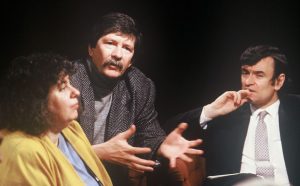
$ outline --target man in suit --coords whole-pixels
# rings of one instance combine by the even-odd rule
[[[203,134],[207,176],[234,173],[251,173],[260,175],[259,168],[262,166],[270,166],[272,171],[272,176],[266,176],[279,185],[287,185],[290,183],[294,185],[300,185],[300,180],[297,174],[300,163],[299,159],[300,155],[300,125],[299,121],[300,113],[300,96],[283,94],[282,90],[287,80],[287,64],[286,57],[277,47],[259,45],[246,49],[241,56],[241,83],[242,89],[238,91],[228,91],[224,93],[211,103],[203,107],[182,114],[169,120],[168,126],[175,122],[187,122],[194,127],[198,127],[199,134]],[[266,138],[267,147],[262,149],[268,149],[268,159],[263,161],[264,164],[257,158],[255,149],[256,139],[256,129],[259,117],[261,111],[266,111],[266,115],[263,120],[266,125],[268,138]]]
[[[71,77],[72,84],[81,92],[80,99],[80,110],[78,119],[88,138],[93,145],[95,151],[100,159],[107,161],[106,166],[114,185],[128,185],[128,172],[127,168],[135,170],[139,172],[149,171],[153,171],[156,163],[154,160],[161,157],[167,158],[170,163],[170,167],[174,168],[176,163],[177,158],[187,161],[192,161],[186,154],[201,154],[203,151],[190,148],[200,144],[202,140],[197,140],[189,141],[184,139],[181,134],[186,128],[187,124],[181,124],[172,132],[167,137],[157,121],[157,113],[154,106],[155,88],[153,82],[148,78],[138,69],[132,65],[132,60],[140,42],[141,33],[137,29],[134,20],[127,15],[119,13],[113,13],[102,16],[95,25],[90,35],[88,50],[89,57],[84,60],[76,61],[77,72]]]

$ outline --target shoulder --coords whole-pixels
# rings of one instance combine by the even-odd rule
[[[298,104],[300,101],[300,95],[294,94],[288,94],[283,96],[282,95],[281,100],[288,101],[296,101]]]
[[[1,149],[2,157],[5,159],[13,159],[11,160],[21,159],[24,161],[34,161],[34,159],[38,158],[42,158],[46,156],[48,156],[47,155],[44,149],[41,139],[38,137],[31,136],[21,132],[13,132],[11,133],[6,135],[3,140],[1,145]]]
[[[89,144],[88,140],[84,132],[79,123],[75,120],[71,121],[73,122],[70,122],[69,126],[64,129],[63,130],[62,132],[67,138],[71,143],[75,143],[73,142],[79,143],[80,140],[84,141],[85,143]]]
[[[300,110],[300,95],[292,94],[287,94],[289,95],[285,95],[280,98],[280,105],[286,110],[288,110],[292,112],[299,112]]]
[[[136,67],[132,67],[130,68],[129,68],[126,74],[126,75],[129,80],[134,82],[138,84],[149,83],[153,83],[151,79],[146,76],[141,70]]]
[[[86,60],[82,59],[79,60],[73,61],[74,67],[75,72],[74,73],[70,78],[72,85],[81,90],[83,86],[84,87],[85,87],[84,85],[90,83],[86,67]]]
[[[72,76],[72,77],[76,76],[75,77],[82,74],[86,74],[86,61],[84,59],[81,59],[73,61],[74,69],[75,67],[75,72]]]
[[[75,120],[72,120],[74,121],[70,122],[69,126],[62,131],[72,131],[74,133],[78,133],[82,134],[84,133],[79,123]]]
[[[154,90],[155,89],[153,81],[149,78],[139,69],[135,67],[130,67],[126,73],[124,78],[126,82],[130,84],[128,85],[135,90],[142,91],[146,91],[146,92],[150,90]]]
[[[80,68],[84,67],[85,59],[78,59],[73,61],[73,66],[74,64],[75,68]]]

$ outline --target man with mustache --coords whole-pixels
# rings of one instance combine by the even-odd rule
[[[181,124],[172,132],[167,137],[157,121],[157,113],[154,106],[155,88],[153,82],[148,78],[138,69],[132,66],[132,61],[140,43],[141,34],[137,29],[134,20],[127,15],[119,13],[113,13],[102,16],[95,25],[90,35],[88,50],[89,57],[84,61],[79,61],[76,63],[77,69],[76,73],[71,79],[73,85],[81,92],[80,99],[80,105],[79,120],[98,157],[106,161],[106,167],[112,179],[114,185],[129,185],[128,174],[128,168],[140,172],[153,171],[158,162],[153,160],[162,157],[167,158],[170,162],[170,167],[175,168],[177,158],[190,162],[192,160],[185,154],[202,154],[201,150],[192,149],[192,147],[199,145],[201,140],[188,141],[182,137],[182,133],[186,128],[187,124]]]
[[[198,135],[200,130],[205,135],[204,142],[205,146],[206,170],[208,176],[236,173],[251,173],[266,177],[272,180],[279,185],[300,185],[299,173],[297,173],[300,166],[299,160],[300,154],[300,125],[299,121],[300,113],[300,97],[296,95],[289,95],[281,91],[287,80],[287,63],[286,56],[276,47],[271,46],[257,45],[259,46],[250,47],[243,52],[240,59],[241,63],[241,84],[242,89],[238,91],[228,91],[224,93],[211,103],[205,106],[182,114],[170,120],[168,125],[179,122],[187,122],[191,125],[198,126]],[[266,144],[262,149],[258,149],[261,144],[259,139],[262,135],[263,129],[258,129],[259,122],[265,124],[267,134],[264,139]],[[267,158],[260,158],[259,153],[263,151]],[[259,120],[261,113],[265,113],[261,120]],[[270,174],[265,171],[260,171],[263,169],[268,170]],[[221,183],[222,186],[228,185],[225,183]]]

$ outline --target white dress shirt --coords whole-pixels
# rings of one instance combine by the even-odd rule
[[[278,113],[280,101],[278,100],[268,107],[264,109],[256,109],[250,105],[252,114],[251,115],[246,138],[245,140],[243,152],[240,173],[251,173],[256,174],[255,151],[255,132],[256,126],[258,122],[259,117],[258,115],[261,111],[265,110],[268,114],[265,116],[264,120],[267,125],[268,138],[269,150],[269,156],[271,165],[274,167],[274,183],[281,185],[289,185],[289,182],[286,168],[283,153],[279,125],[279,120]],[[203,129],[206,129],[207,125],[205,124],[211,119],[206,117],[202,111],[200,118],[200,124]]]

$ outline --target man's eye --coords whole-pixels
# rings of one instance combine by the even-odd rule
[[[107,41],[106,44],[112,45],[114,43],[111,41]]]
[[[126,50],[130,52],[132,51],[129,47],[125,47]]]
[[[262,74],[257,74],[256,76],[260,78],[265,76]]]

